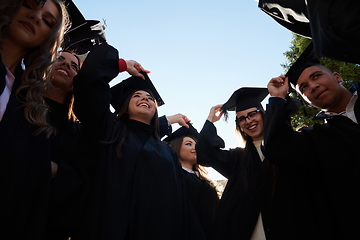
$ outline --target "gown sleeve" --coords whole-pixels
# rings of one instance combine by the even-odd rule
[[[165,115],[160,117],[159,118],[159,122],[160,134],[160,138],[164,137],[165,136],[169,136],[172,132],[172,126],[168,124],[168,121]]]
[[[110,110],[111,91],[110,91],[109,82],[118,75],[119,71],[118,59],[119,61],[118,50],[107,44],[103,44],[93,48],[85,60],[81,69],[74,79],[74,111],[77,117],[87,130],[91,131],[93,137],[100,140],[104,140],[111,135],[114,117]]]
[[[200,133],[196,146],[197,158],[197,162],[201,165],[213,168],[227,178],[230,176],[238,156],[239,156],[238,151],[232,150],[222,150],[225,146],[223,139],[218,136],[214,124],[207,120],[206,121]]]
[[[312,165],[311,161],[306,161],[310,156],[315,154],[314,144],[313,144],[310,136],[308,136],[308,131],[298,132],[293,130],[290,116],[292,112],[290,109],[286,108],[286,102],[279,103],[279,98],[270,98],[266,110],[264,125],[264,142],[265,156],[272,164],[287,166],[305,166],[303,164]]]

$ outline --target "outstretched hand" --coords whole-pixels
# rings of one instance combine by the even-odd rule
[[[125,60],[126,62],[127,68],[126,70],[130,75],[140,77],[143,79],[145,79],[145,77],[139,72],[143,72],[150,73],[150,71],[144,69],[141,64],[133,60]]]
[[[281,75],[278,77],[272,78],[267,85],[269,93],[271,96],[276,97],[285,98],[288,93],[289,88],[288,77],[285,76],[285,75]]]
[[[182,126],[189,128],[188,122],[189,123],[191,124],[191,120],[190,120],[184,115],[179,113],[174,115],[168,116],[167,115],[168,120],[169,118],[170,124],[178,123],[181,127]]]
[[[207,120],[213,123],[218,121],[221,117],[225,113],[220,111],[223,104],[219,104],[211,108],[208,116]]]

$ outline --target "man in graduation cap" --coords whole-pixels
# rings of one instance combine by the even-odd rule
[[[228,239],[246,239],[250,240],[277,239],[299,239],[295,230],[295,220],[292,211],[292,201],[288,183],[284,178],[289,173],[273,165],[265,158],[261,147],[264,125],[264,111],[261,103],[268,94],[267,88],[250,88],[244,87],[235,91],[226,103],[217,105],[211,108],[209,115],[200,134],[196,147],[199,164],[212,167],[228,179],[227,184],[219,204],[218,212],[216,216],[213,239],[217,240]],[[226,150],[224,141],[218,136],[214,123],[220,119],[225,111],[236,111],[236,130],[242,137],[246,144],[244,148],[238,148]]]
[[[271,96],[267,108],[264,137],[265,155],[272,163],[279,165],[287,165],[306,168],[308,184],[307,186],[309,193],[307,197],[312,203],[313,212],[310,218],[314,218],[316,222],[316,239],[359,239],[358,228],[360,221],[357,217],[360,213],[360,196],[357,191],[360,185],[360,158],[358,149],[360,145],[360,129],[358,124],[360,113],[358,97],[359,84],[355,84],[348,90],[341,85],[342,79],[339,74],[331,71],[319,63],[310,45],[289,70],[287,74],[271,79],[267,85]],[[286,103],[285,97],[288,93],[289,84],[310,104],[323,110],[317,115],[317,119],[325,119],[325,124],[318,124],[305,128],[300,132],[293,131],[288,112],[283,108]]]

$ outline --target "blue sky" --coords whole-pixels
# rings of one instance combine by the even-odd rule
[[[223,0],[219,1],[207,0],[134,0],[129,1],[113,0],[94,1],[90,0],[73,0],[86,19],[106,21],[107,27],[105,31],[108,43],[119,50],[121,58],[135,60],[142,64],[144,68],[151,71],[149,76],[166,104],[159,108],[159,116],[180,113],[184,114],[191,119],[194,127],[200,131],[207,117],[211,107],[225,102],[237,88],[250,86],[265,87],[271,78],[285,73],[280,64],[287,63],[283,53],[289,50],[292,34],[273,20],[259,9],[255,0]],[[235,133],[235,114],[231,112],[227,123],[221,120],[215,123],[218,133],[225,141],[225,149],[238,147],[241,143]],[[112,81],[111,86],[128,77],[128,73],[122,73]],[[225,178],[210,169],[209,177],[215,180]],[[177,130],[178,125],[174,125],[172,129]]]

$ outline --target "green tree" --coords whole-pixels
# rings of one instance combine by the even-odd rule
[[[328,68],[333,72],[337,72],[341,75],[343,80],[342,85],[348,89],[351,85],[360,81],[360,66],[356,64],[335,61],[327,58],[320,58],[320,62]],[[324,121],[313,121],[312,117],[318,113],[319,109],[312,107],[304,101],[302,100],[303,103],[298,112],[292,116],[292,124],[294,129],[298,129],[305,126],[310,126],[316,123],[321,123]],[[293,38],[291,43],[290,50],[284,53],[284,55],[287,59],[287,63],[281,66],[287,71],[289,68],[296,60],[306,48],[311,41],[311,39],[308,39],[295,34],[293,34]],[[291,97],[300,98],[297,94],[291,92]]]

